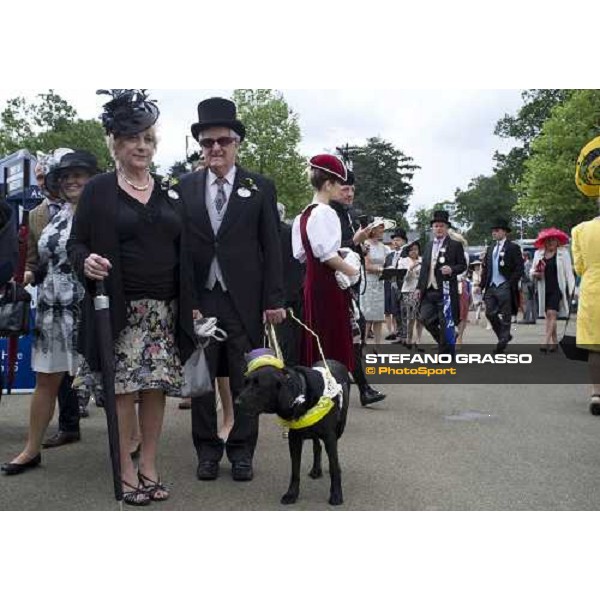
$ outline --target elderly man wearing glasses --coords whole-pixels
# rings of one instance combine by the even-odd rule
[[[263,346],[264,322],[279,324],[285,319],[279,220],[275,185],[263,176],[249,172],[236,164],[238,152],[246,134],[245,125],[238,119],[235,103],[221,98],[213,98],[201,102],[198,108],[199,122],[192,126],[192,134],[203,149],[205,168],[184,178],[181,183],[182,196],[188,215],[189,245],[194,265],[195,287],[199,307],[204,317],[216,317],[220,327],[228,333],[228,340],[223,343],[212,343],[206,351],[212,379],[225,370],[229,373],[231,390],[234,400],[244,385],[245,353]],[[198,458],[197,478],[203,481],[216,480],[219,474],[219,464],[225,451],[232,465],[233,480],[241,482],[253,479],[253,457],[258,435],[258,420],[241,413],[236,405],[234,426],[226,442],[219,437],[214,392],[192,400],[192,423],[193,439]]]

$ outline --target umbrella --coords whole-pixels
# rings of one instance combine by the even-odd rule
[[[545,242],[549,239],[553,238],[557,239],[560,246],[564,246],[569,244],[570,239],[568,235],[564,232],[556,228],[548,228],[550,229],[545,229],[540,232],[537,239],[534,244],[537,249],[541,249],[544,248]]]
[[[114,349],[110,316],[110,301],[105,291],[104,282],[98,282],[96,288],[96,295],[94,299],[96,332],[98,341],[98,348],[100,359],[104,405],[107,422],[110,453],[112,465],[115,499],[119,502],[123,502],[123,489],[120,462],[120,444],[114,380],[115,380]]]

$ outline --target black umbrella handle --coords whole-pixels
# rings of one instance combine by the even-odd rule
[[[96,295],[94,299],[94,306],[96,311],[104,310],[108,310],[110,307],[110,300],[106,292],[104,281],[97,281],[96,284]]]

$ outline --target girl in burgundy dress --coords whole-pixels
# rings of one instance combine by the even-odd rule
[[[293,231],[293,249],[295,258],[306,265],[306,275],[304,287],[304,323],[319,336],[326,359],[336,360],[346,366],[351,373],[354,368],[354,358],[351,322],[351,299],[349,290],[341,290],[336,280],[336,270],[350,277],[358,276],[358,271],[343,261],[339,253],[341,242],[341,225],[337,214],[329,205],[330,201],[339,198],[341,185],[347,180],[347,169],[340,159],[332,155],[319,155],[310,160],[311,182],[316,191],[314,200],[294,222]],[[301,364],[311,367],[321,359],[316,339],[305,331],[302,339]]]

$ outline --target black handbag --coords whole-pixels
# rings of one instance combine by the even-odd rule
[[[29,333],[31,302],[31,295],[21,286],[13,282],[6,284],[3,294],[0,297],[0,338],[5,338],[15,336],[23,336]]]
[[[575,290],[570,300],[567,321],[565,327],[565,332],[559,344],[564,354],[568,360],[582,362],[588,362],[589,352],[587,349],[579,348],[577,345],[577,337],[572,335],[567,335],[568,326],[571,319],[572,312],[571,308],[573,307],[575,298]]]

